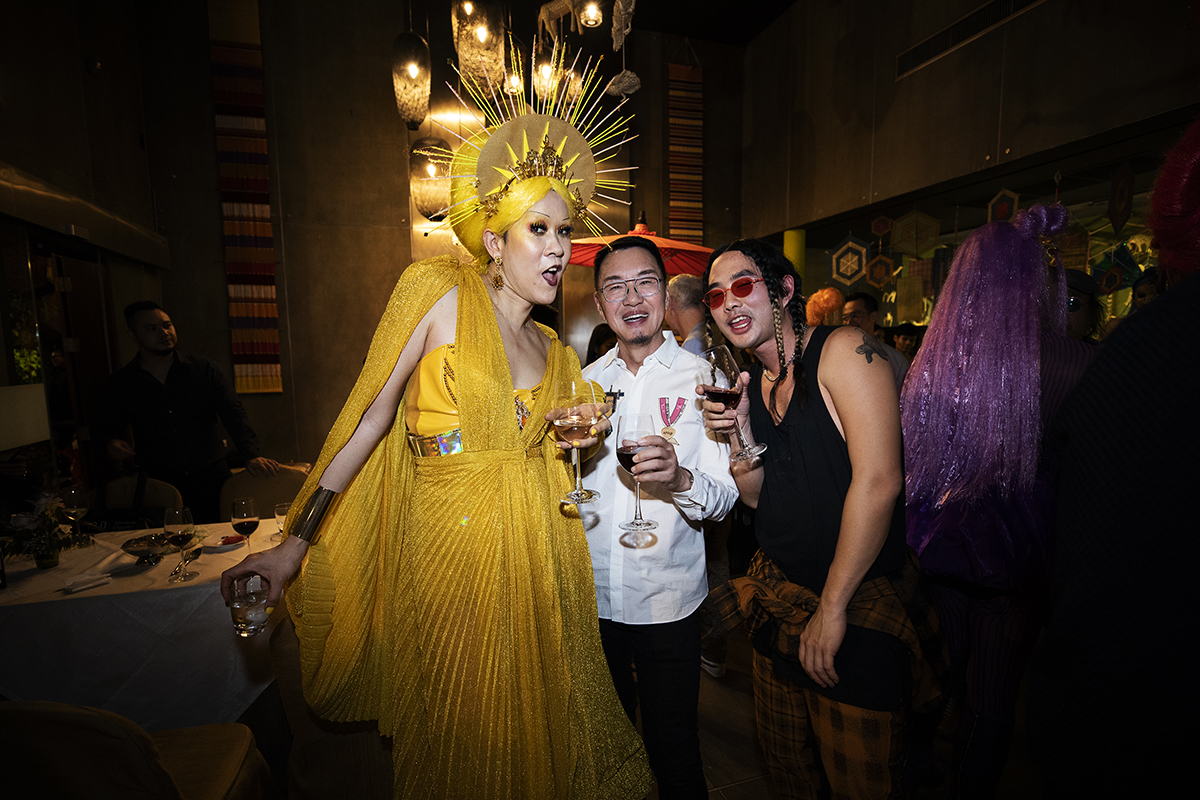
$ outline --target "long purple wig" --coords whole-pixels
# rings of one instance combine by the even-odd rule
[[[1048,266],[1047,251],[1039,239],[1065,231],[1068,215],[1065,207],[1057,205],[1032,207],[1017,214],[1011,222],[992,222],[974,231],[957,252],[922,345],[905,382],[901,397],[908,503],[937,507],[950,502],[969,502],[990,494],[1005,498],[1033,486],[1041,444],[1040,393],[1040,330],[1064,333],[1066,321],[1065,273],[1056,259]]]

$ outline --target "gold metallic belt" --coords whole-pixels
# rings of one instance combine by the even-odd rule
[[[444,433],[428,436],[420,436],[413,434],[408,434],[408,442],[415,456],[436,456],[458,454],[463,452],[461,437],[462,433],[461,429],[455,429]]]

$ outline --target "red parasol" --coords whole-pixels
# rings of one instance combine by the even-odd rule
[[[658,237],[644,221],[639,221],[629,235],[641,236],[653,242],[659,249],[664,260],[666,271],[669,275],[680,274],[702,275],[713,249],[679,240]],[[607,238],[586,238],[572,241],[572,253],[569,263],[584,266],[593,266],[596,254],[617,236]]]

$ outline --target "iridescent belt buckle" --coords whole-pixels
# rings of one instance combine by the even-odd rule
[[[431,436],[419,436],[410,434],[408,438],[411,447],[415,455],[427,457],[457,454],[463,452],[461,436],[461,429],[455,429],[444,433]]]

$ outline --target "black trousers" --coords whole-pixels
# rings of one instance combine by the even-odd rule
[[[599,619],[602,644],[618,697],[632,723],[640,705],[643,737],[662,800],[677,798],[707,798],[708,792],[701,762],[697,717],[700,676],[700,623],[697,611],[679,621],[657,624],[634,625]]]

